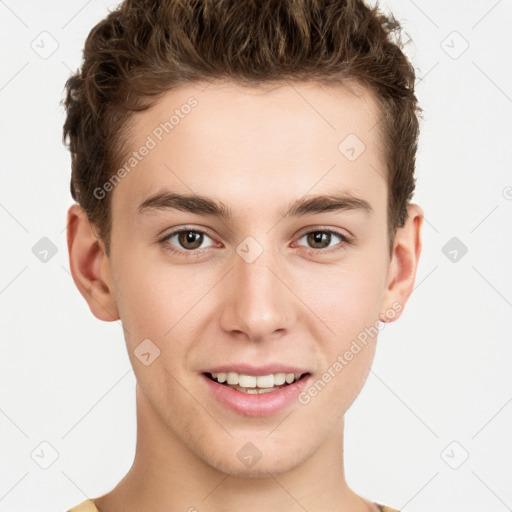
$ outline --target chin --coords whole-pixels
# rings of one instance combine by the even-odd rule
[[[299,458],[299,452],[304,458],[305,454],[301,451],[288,449],[282,444],[275,446],[269,446],[268,439],[265,447],[263,447],[264,441],[259,442],[256,440],[253,445],[250,441],[234,442],[235,445],[227,449],[226,445],[221,453],[207,453],[201,458],[209,465],[219,471],[228,475],[241,478],[267,478],[289,472],[304,461]],[[252,454],[255,458],[251,461],[250,459],[244,462],[244,456],[249,456]],[[255,445],[261,446],[261,450],[258,450]]]
[[[223,460],[208,463],[218,471],[231,476],[239,478],[252,478],[256,479],[261,478],[268,478],[286,473],[294,469],[294,465],[289,461],[280,464],[273,462],[267,462],[265,463],[261,460],[252,467],[243,468],[241,464],[232,464],[232,461]]]

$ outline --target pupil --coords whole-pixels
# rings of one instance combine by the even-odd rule
[[[320,244],[322,243],[322,239],[324,236],[327,238],[326,243],[327,241],[327,246],[329,245],[331,237],[331,233],[318,232],[314,232],[309,234],[309,241],[314,247],[315,245],[316,244]],[[319,248],[326,247],[324,244],[323,246]]]
[[[179,239],[180,243],[184,248],[189,249],[193,249],[197,248],[201,245],[203,236],[202,234],[197,232],[191,231],[184,231],[179,234]],[[197,239],[196,237],[197,234]]]

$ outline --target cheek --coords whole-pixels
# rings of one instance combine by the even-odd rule
[[[322,284],[321,288],[316,287],[316,292],[310,294],[311,300],[314,305],[313,309],[334,332],[333,336],[339,341],[355,335],[362,329],[370,325],[374,325],[379,317],[385,279],[383,266],[375,262],[364,264],[363,260],[357,265],[348,265],[335,270],[328,270],[324,277],[315,281]]]
[[[153,265],[147,263],[147,258],[132,251],[128,259],[120,259],[114,263],[116,269],[115,282],[117,301],[122,322],[125,329],[125,335],[127,342],[131,345],[139,343],[142,339],[147,338],[157,340],[172,327],[173,321],[180,311],[180,295],[179,290],[182,288],[173,276],[166,276]]]
[[[335,403],[339,402],[335,395],[343,396],[343,403],[339,404],[342,410],[348,407],[358,394],[366,379],[375,353],[376,342],[379,330],[379,317],[383,290],[385,279],[384,273],[385,261],[380,262],[372,258],[359,255],[356,263],[346,265],[328,273],[323,279],[316,281],[324,283],[323,289],[317,291],[313,299],[317,305],[312,308],[331,330],[322,329],[327,334],[320,338],[323,353],[322,360],[323,371],[328,371],[332,377],[332,382],[329,386],[329,395]]]
[[[309,298],[315,305],[311,308],[330,330],[322,328],[323,336],[319,337],[321,366],[318,378],[327,384],[318,384],[318,389],[326,389],[318,393],[319,399],[315,403],[320,412],[329,403],[336,411],[335,415],[340,416],[348,409],[361,390],[369,373],[374,356],[379,327],[380,299],[382,292],[382,283],[381,270],[363,265],[361,267],[351,266],[344,271],[331,272],[328,279],[322,280],[325,284],[322,290],[318,290]]]
[[[125,339],[132,350],[145,338],[150,339],[167,352],[172,347],[173,354],[181,352],[180,339],[185,343],[189,325],[195,320],[200,321],[205,291],[214,286],[215,282],[212,275],[211,284],[208,276],[185,266],[166,265],[159,261],[148,261],[147,255],[141,254],[137,257],[134,251],[128,261],[124,261],[118,266],[117,281],[116,285],[119,309],[125,332]],[[139,261],[146,261],[142,266]]]

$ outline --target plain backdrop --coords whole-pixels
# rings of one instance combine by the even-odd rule
[[[407,512],[451,511],[456,512],[502,512],[512,509],[512,364],[512,71],[510,66],[512,7],[510,0],[461,1],[394,0],[380,3],[384,11],[392,10],[410,38],[406,51],[418,72],[417,93],[423,111],[415,199],[424,209],[423,249],[415,289],[400,320],[382,329],[368,382],[346,416],[345,464],[348,483],[361,495]],[[72,204],[69,188],[70,156],[61,141],[64,111],[60,104],[66,79],[80,65],[83,42],[92,27],[118,4],[114,1],[0,1],[0,139],[1,155],[0,220],[1,225],[0,290],[1,339],[0,380],[0,511],[61,511],[111,490],[128,471],[135,452],[135,382],[119,322],[104,323],[94,318],[70,277],[65,232],[67,208]]]

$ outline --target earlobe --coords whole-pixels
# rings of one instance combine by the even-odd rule
[[[408,214],[404,226],[397,229],[392,257],[390,264],[390,278],[386,288],[383,303],[383,308],[380,317],[381,322],[392,322],[401,316],[403,309],[413,290],[422,246],[421,237],[421,230],[424,216],[423,211],[417,204],[411,204],[408,208]]]
[[[119,319],[119,315],[109,268],[109,262],[100,239],[96,236],[85,212],[77,203],[69,208],[67,218],[67,241],[71,274],[78,289],[87,302],[92,312],[98,319],[106,321],[114,321]]]

